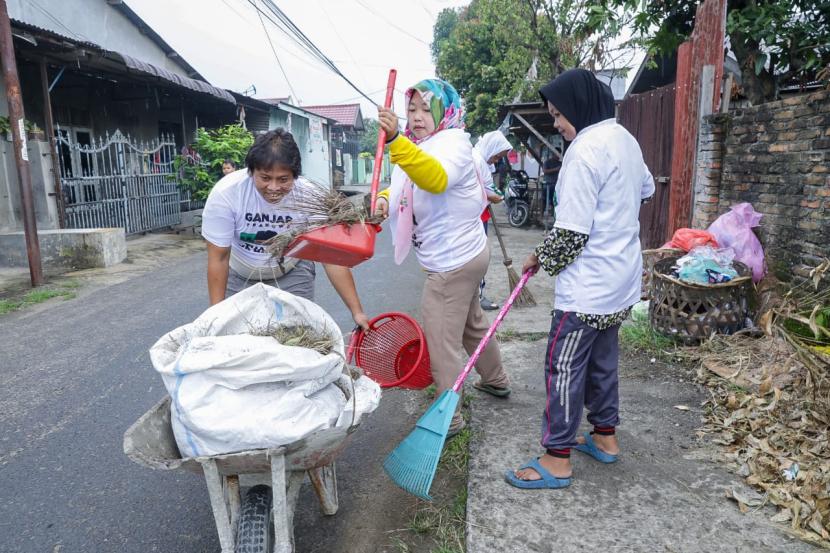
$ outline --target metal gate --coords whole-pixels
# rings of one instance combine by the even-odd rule
[[[655,180],[655,195],[651,202],[643,205],[640,212],[641,242],[645,249],[657,248],[668,240],[669,227],[668,222],[670,202],[670,179],[672,164],[672,154],[674,119],[675,85],[669,85],[645,93],[629,95],[621,104],[619,112],[619,121],[639,142],[645,161]]]
[[[170,226],[180,223],[180,195],[173,164],[176,153],[176,146],[173,137],[163,135],[151,141],[135,141],[117,130],[111,135],[107,133],[96,140],[87,129],[56,127],[57,146],[67,228],[122,227],[128,235]]]

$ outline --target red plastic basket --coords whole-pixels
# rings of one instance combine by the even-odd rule
[[[391,312],[377,316],[369,324],[370,330],[366,332],[359,332],[354,343],[355,364],[363,370],[366,375],[379,383],[382,388],[398,387],[414,389],[425,388],[433,382],[426,340],[422,330],[416,321],[404,313]]]

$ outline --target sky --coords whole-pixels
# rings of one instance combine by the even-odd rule
[[[252,2],[268,13],[261,0],[126,0],[128,4],[190,64],[214,85],[259,98],[292,97],[296,106],[361,102],[363,117],[376,117],[375,103],[382,103],[390,67],[398,70],[395,103],[397,114],[402,115],[403,90],[422,79],[436,76],[429,46],[435,20],[443,9],[467,5],[470,0],[274,0],[311,41],[334,62],[343,74],[375,101],[369,102],[329,69],[311,57],[267,19],[261,20]],[[639,55],[631,62],[632,76],[643,55]]]
[[[375,117],[377,112],[373,105],[330,70],[311,57],[266,19],[267,35],[256,11],[249,0],[128,0],[127,4],[213,85],[263,98],[292,96],[300,105],[361,102],[363,117]],[[470,0],[274,0],[293,21],[337,66],[354,83],[378,103],[382,103],[390,67],[398,70],[395,105],[402,105],[402,91],[419,80],[436,76],[429,48],[434,21],[441,9],[466,5]],[[282,65],[281,71],[268,40],[269,35]],[[252,84],[256,89],[256,94],[250,94]],[[256,1],[267,13],[260,0]]]

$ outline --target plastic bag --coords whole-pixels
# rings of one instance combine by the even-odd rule
[[[757,227],[763,215],[755,211],[750,203],[741,203],[732,207],[730,211],[722,215],[707,229],[716,239],[721,246],[733,249],[735,253],[735,259],[747,265],[752,271],[753,282],[758,283],[766,274],[766,267],[763,249],[752,228]]]
[[[715,237],[709,232],[700,229],[680,228],[674,234],[671,241],[667,242],[662,248],[668,248],[679,249],[688,252],[697,247],[704,246],[712,246],[716,248],[720,245]]]
[[[733,267],[734,252],[730,249],[715,249],[710,246],[696,247],[685,256],[677,260],[678,278],[686,282],[701,284],[713,284],[727,282],[738,276],[737,272]]]
[[[330,316],[318,305],[278,289],[259,283],[209,308],[192,323],[175,329],[157,341],[149,351],[153,366],[161,374],[171,399],[171,423],[182,457],[192,457],[279,446],[293,442],[315,431],[350,424],[353,416],[357,422],[363,413],[374,411],[380,401],[380,387],[365,376],[354,381],[344,373],[344,351],[342,334]],[[271,336],[256,336],[257,330],[278,326],[308,325],[330,336],[334,347],[327,356],[312,349],[282,345]],[[342,390],[351,390],[354,384],[355,400],[350,402]]]

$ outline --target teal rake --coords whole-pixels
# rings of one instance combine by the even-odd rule
[[[442,393],[417,422],[415,428],[387,457],[383,466],[387,474],[398,486],[412,494],[427,500],[432,500],[429,491],[434,478],[453,415],[460,399],[459,392],[464,382],[484,349],[525,285],[535,270],[525,272],[507,300],[452,387]]]

